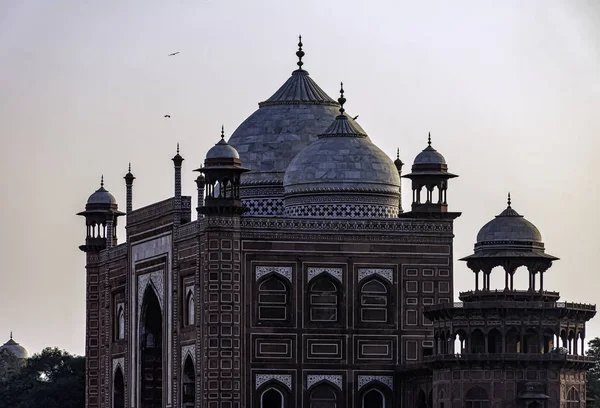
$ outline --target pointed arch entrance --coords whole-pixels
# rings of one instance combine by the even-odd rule
[[[114,375],[113,386],[113,408],[124,408],[124,395],[125,395],[123,374],[121,368],[122,367],[117,367]]]
[[[185,408],[193,408],[195,405],[195,377],[196,379],[194,364],[192,360],[191,356],[188,355],[185,361],[183,368],[183,379],[182,406]]]
[[[145,408],[162,408],[162,385],[163,363],[162,356],[163,320],[160,304],[155,292],[150,284],[145,289],[141,310],[140,327],[140,361],[141,365],[140,386],[140,394],[141,406]]]

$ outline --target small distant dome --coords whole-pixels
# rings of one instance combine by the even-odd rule
[[[536,226],[519,214],[509,205],[504,211],[486,224],[481,228],[477,235],[477,242],[480,243],[497,241],[508,242],[506,241],[515,242],[542,243],[542,238],[541,234]]]
[[[239,159],[240,157],[238,151],[224,140],[224,134],[222,129],[221,140],[207,152],[206,159]]]
[[[10,352],[20,359],[23,359],[28,358],[28,353],[26,349],[22,346],[13,340],[12,336],[12,332],[10,338],[4,345],[0,346],[0,350],[6,350]]]

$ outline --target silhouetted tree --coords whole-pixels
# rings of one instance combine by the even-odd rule
[[[23,367],[17,370],[5,379],[0,381],[0,408],[35,408],[39,407],[52,408],[79,408],[85,406],[85,357],[74,356],[57,348],[46,348],[40,353],[34,355],[27,360]]]
[[[600,354],[600,338],[597,337],[589,341],[586,356],[593,357],[597,360],[595,366],[588,370],[586,377],[587,399],[592,400],[588,407],[591,408],[600,408],[600,360],[599,362]]]
[[[24,364],[24,360],[18,358],[14,354],[4,348],[3,350],[0,350],[0,382],[5,380],[9,377],[16,373]]]

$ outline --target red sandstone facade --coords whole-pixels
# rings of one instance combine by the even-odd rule
[[[181,195],[182,156],[174,156],[175,197],[133,210],[133,174],[126,174],[127,213],[119,213],[115,199],[102,187],[90,197],[84,213],[88,233],[85,244],[87,279],[86,408],[147,408],[180,407],[232,408],[355,407],[585,407],[584,370],[591,362],[581,355],[586,323],[595,313],[595,306],[557,303],[558,295],[534,289],[520,293],[507,284],[521,262],[508,268],[506,290],[491,293],[488,285],[462,296],[463,304],[453,304],[453,220],[460,214],[448,212],[446,194],[450,177],[444,158],[429,145],[417,158],[408,177],[413,185],[411,213],[401,212],[399,178],[403,162],[393,162],[374,149],[364,130],[343,112],[344,96],[336,103],[311,81],[300,63],[292,78],[249,119],[253,129],[240,127],[228,144],[223,138],[207,155],[198,180],[197,212],[192,209],[192,197]],[[324,156],[335,177],[322,186],[319,176],[310,182],[311,158],[293,159],[284,175],[263,177],[257,166],[270,158],[260,151],[268,141],[253,145],[241,132],[252,133],[265,111],[274,122],[283,115],[288,127],[304,114],[307,118],[293,136],[332,114],[335,122],[327,129],[319,127],[321,148],[335,152]],[[126,240],[118,246],[114,230],[119,216],[126,221]],[[468,264],[486,279],[494,265]],[[347,169],[347,161],[368,151],[353,170]],[[546,270],[532,265],[533,281]],[[505,237],[503,245],[513,245],[522,238]],[[341,152],[349,146],[358,150],[351,155]],[[289,153],[280,135],[282,156]],[[557,350],[558,339],[571,348]],[[539,240],[534,236],[534,251],[539,254]],[[490,238],[481,245],[501,245]],[[463,346],[454,348],[457,335]],[[279,162],[263,166],[277,169]],[[309,88],[309,96],[297,93]],[[261,154],[263,162],[251,162]]]

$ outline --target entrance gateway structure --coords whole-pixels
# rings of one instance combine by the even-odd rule
[[[181,175],[184,160],[178,149],[174,162],[174,197],[134,210],[132,172],[125,174],[126,212],[119,212],[115,197],[102,186],[89,197],[84,211],[87,233],[82,249],[86,254],[86,408],[138,408],[181,407],[231,408],[356,407],[585,407],[584,370],[594,362],[582,355],[586,323],[595,313],[595,306],[558,302],[558,293],[543,291],[543,275],[555,258],[546,254],[538,230],[510,208],[480,231],[474,253],[465,259],[477,278],[474,292],[461,294],[462,304],[453,304],[453,220],[461,214],[448,211],[447,194],[450,174],[445,158],[432,147],[431,137],[405,177],[412,182],[412,211],[404,212],[401,206],[402,160],[388,157],[345,109],[344,89],[337,101],[328,96],[303,68],[304,51],[299,43],[298,70],[226,140],[224,130],[203,159],[195,153],[197,199],[182,195]],[[489,289],[489,275],[497,265],[506,270],[507,287],[498,292]],[[511,277],[526,267],[531,276],[529,289],[514,290]],[[126,242],[118,243],[115,227],[121,218],[126,222]]]

